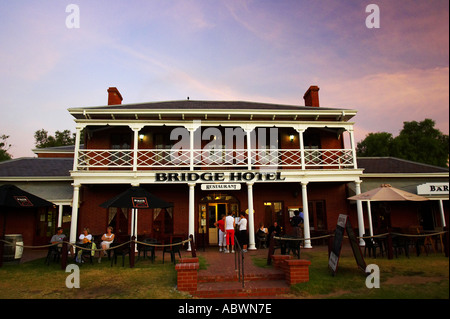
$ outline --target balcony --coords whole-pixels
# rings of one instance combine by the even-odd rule
[[[85,149],[77,151],[75,170],[130,170],[134,171],[149,170],[184,169],[188,170],[203,169],[223,169],[234,168],[250,169],[260,168],[283,169],[297,169],[301,170],[310,169],[351,169],[356,168],[356,161],[352,149],[247,149],[195,149],[191,150],[181,149],[140,149],[136,150],[130,149]]]

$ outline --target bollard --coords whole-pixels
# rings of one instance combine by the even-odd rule
[[[63,241],[62,245],[61,254],[61,269],[65,271],[67,266],[68,252],[68,245],[67,241]]]
[[[134,236],[131,237],[130,246],[129,258],[130,264],[130,268],[134,268],[135,260],[135,241],[136,237]]]
[[[196,254],[196,248],[195,244],[194,237],[191,233],[191,235],[189,235],[189,237],[191,240],[190,245],[191,243],[191,253],[193,258],[197,257]]]
[[[272,256],[274,252],[274,235],[272,232],[270,239],[268,252],[267,261],[267,265],[271,265],[272,261]]]

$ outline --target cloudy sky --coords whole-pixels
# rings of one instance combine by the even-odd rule
[[[320,86],[320,106],[356,109],[359,114],[354,118],[356,138],[359,142],[369,132],[389,132],[396,136],[403,127],[403,122],[431,118],[442,132],[449,134],[449,4],[447,0],[358,1],[354,0],[317,1],[313,0],[127,0],[106,1],[100,0],[0,0],[0,134],[9,135],[10,153],[15,158],[34,155],[34,132],[43,128],[53,135],[56,130],[75,130],[74,121],[66,109],[79,106],[97,106],[107,104],[107,87],[118,86],[125,103],[186,99],[213,100],[242,100],[304,105],[303,94],[310,85]],[[380,11],[380,28],[366,28],[366,5],[376,3]],[[66,20],[74,11],[65,12],[70,3],[79,7],[79,28],[67,28]]]

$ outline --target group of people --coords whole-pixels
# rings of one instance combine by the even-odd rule
[[[242,252],[247,252],[248,239],[247,232],[247,224],[248,224],[245,212],[241,212],[239,220],[237,222],[232,212],[229,212],[227,216],[223,215],[221,217],[214,225],[219,229],[219,251],[226,253],[235,253],[235,239],[234,241],[235,233],[235,229],[237,232],[237,238],[239,243],[242,247]]]
[[[115,236],[113,232],[113,227],[108,226],[106,232],[102,235],[101,240],[100,246],[102,250],[99,253],[99,257],[98,262],[101,263],[101,259],[105,254],[106,250],[110,248],[110,246],[113,242]],[[85,227],[82,234],[80,234],[78,244],[81,245],[86,245],[93,242],[93,237],[89,229],[90,228]],[[51,244],[61,244],[65,240],[66,236],[63,232],[63,227],[58,227],[55,235],[51,239]],[[74,255],[77,262],[81,262],[80,256],[81,250],[77,249]],[[73,255],[73,247],[71,245],[70,251]],[[92,249],[96,249],[96,247],[91,247]]]

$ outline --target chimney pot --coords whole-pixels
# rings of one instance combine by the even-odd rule
[[[317,86],[310,86],[308,90],[305,93],[303,97],[305,102],[305,106],[308,106],[319,107],[319,93],[318,95],[319,87]]]
[[[123,99],[120,93],[116,87],[109,87],[107,91],[108,93],[108,105],[119,105],[121,104]]]

